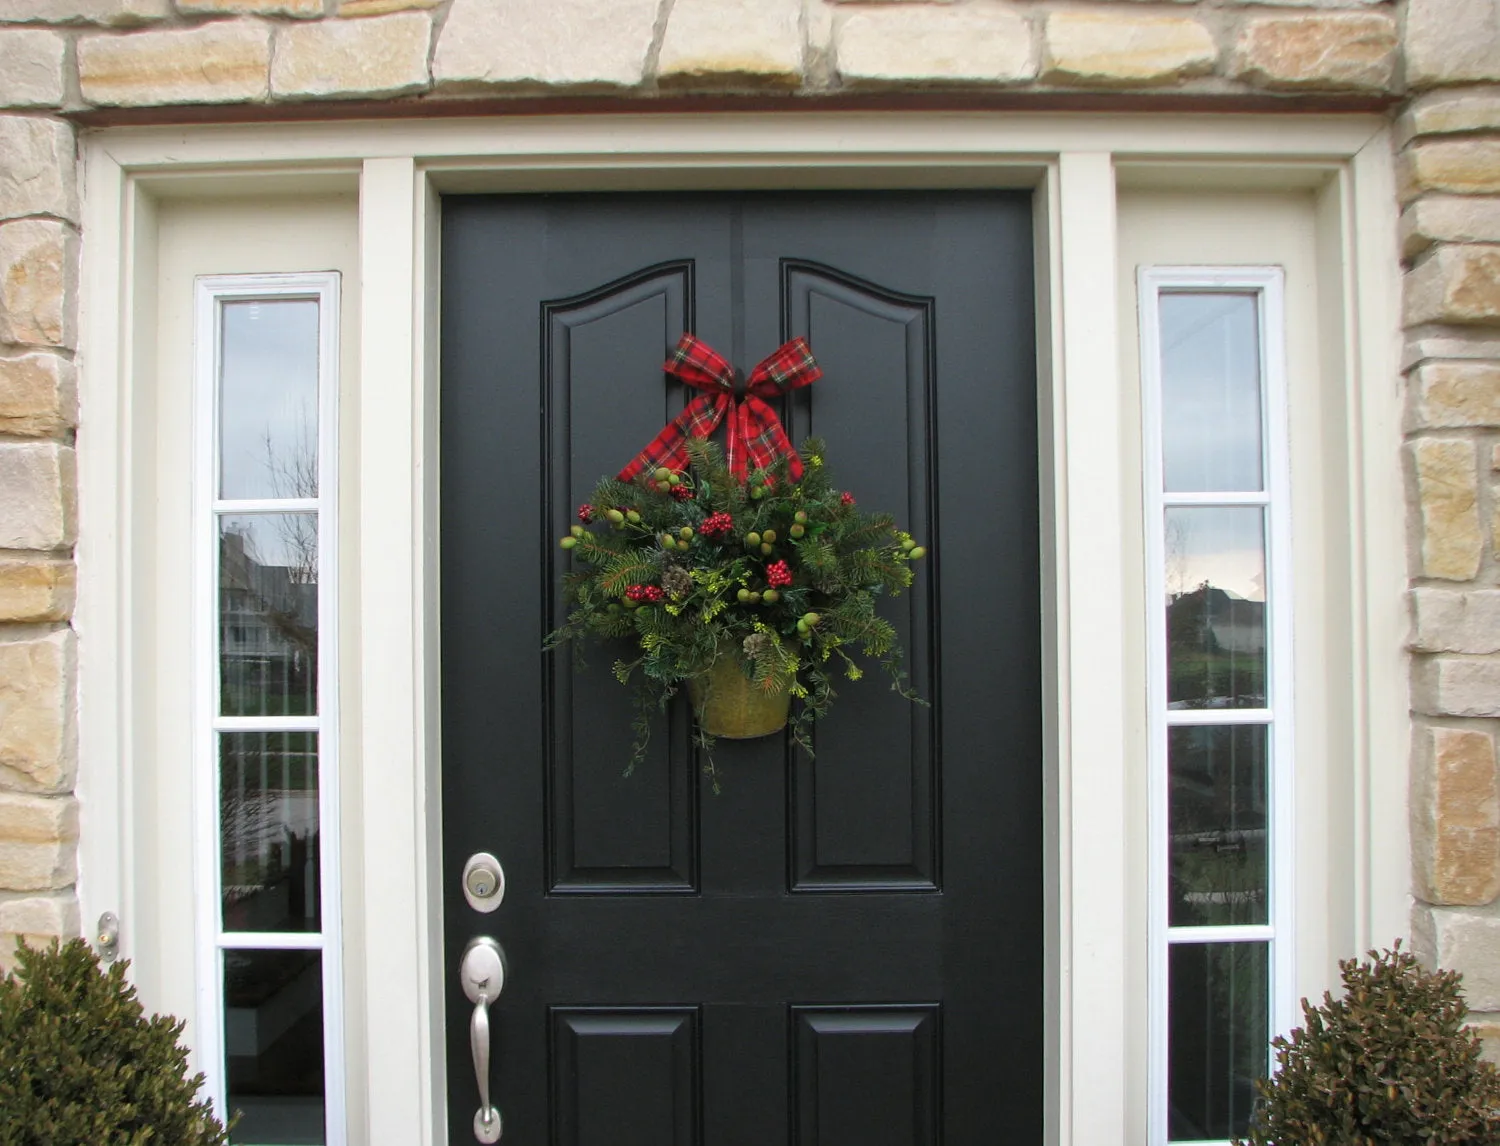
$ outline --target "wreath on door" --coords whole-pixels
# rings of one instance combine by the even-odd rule
[[[886,513],[868,513],[831,478],[820,439],[794,448],[767,400],[814,382],[823,374],[803,337],[787,342],[755,367],[737,395],[735,372],[722,356],[691,334],[684,334],[664,366],[667,374],[702,392],[613,478],[601,481],[560,544],[572,559],[564,580],[568,619],[547,638],[549,650],[566,642],[634,642],[633,652],[613,664],[620,683],[635,686],[637,710],[627,776],[645,756],[653,717],[687,686],[706,769],[718,787],[711,754],[715,737],[742,739],[770,735],[790,725],[795,743],[812,756],[810,730],[836,700],[835,679],[861,680],[866,662],[881,666],[898,695],[919,702],[904,673],[896,630],[875,611],[878,596],[900,594],[913,583],[913,564],[927,552]],[[711,433],[727,420],[726,448],[708,441]]]

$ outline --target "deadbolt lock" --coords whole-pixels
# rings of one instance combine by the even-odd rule
[[[465,864],[462,880],[463,892],[470,907],[482,913],[492,912],[501,905],[505,891],[505,877],[499,861],[491,854],[482,852],[472,855]]]

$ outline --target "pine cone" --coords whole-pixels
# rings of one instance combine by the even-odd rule
[[[756,632],[747,636],[742,643],[743,650],[747,657],[755,659],[768,652],[771,644],[771,639],[768,634],[761,632]]]
[[[660,577],[662,589],[675,598],[685,597],[692,591],[693,583],[691,576],[685,568],[675,565],[666,568]]]

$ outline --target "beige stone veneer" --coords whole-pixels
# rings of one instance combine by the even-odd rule
[[[1408,505],[1410,546],[1412,691],[1411,818],[1418,944],[1427,956],[1467,972],[1484,1031],[1500,1034],[1500,789],[1495,752],[1500,703],[1500,0],[1216,0],[1128,3],[1117,0],[871,0],[266,0],[3,0],[0,4],[0,950],[16,935],[75,933],[76,747],[73,598],[76,295],[80,248],[74,114],[104,108],[158,108],[378,99],[460,103],[472,96],[788,92],[805,99],[870,90],[1010,92],[1022,105],[1064,93],[1148,95],[1169,115],[1174,100],[1274,100],[1293,110],[1309,99],[1394,96],[1406,283]]]

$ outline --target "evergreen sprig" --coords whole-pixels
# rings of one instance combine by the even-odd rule
[[[686,443],[690,468],[680,473],[661,468],[631,484],[605,478],[593,491],[588,509],[560,544],[572,554],[572,570],[563,577],[568,620],[547,637],[548,649],[569,642],[633,640],[637,651],[614,662],[615,674],[622,683],[635,683],[637,711],[628,773],[645,757],[653,713],[665,710],[682,685],[705,674],[720,657],[733,657],[746,677],[768,694],[787,693],[801,701],[791,723],[795,741],[811,755],[811,728],[834,702],[836,675],[858,681],[864,674],[862,659],[880,664],[901,696],[919,701],[905,679],[897,630],[875,612],[878,596],[899,594],[913,583],[911,563],[926,553],[888,514],[861,512],[853,498],[835,485],[823,461],[824,443],[810,438],[801,446],[806,469],[800,481],[791,481],[787,459],[735,481],[717,444],[694,438]],[[712,738],[700,726],[696,735],[712,774]]]

